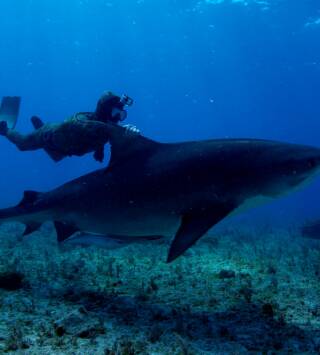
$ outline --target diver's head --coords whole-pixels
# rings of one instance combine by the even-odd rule
[[[121,97],[112,93],[113,92],[108,92],[103,94],[99,100],[97,104],[97,108],[96,109],[95,114],[98,120],[104,122],[110,121],[116,123],[125,120],[127,116],[127,112],[125,109],[126,106],[130,106],[133,104],[133,100],[126,95],[124,95]]]

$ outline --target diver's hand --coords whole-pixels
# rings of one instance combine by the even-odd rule
[[[125,125],[123,126],[126,130],[126,134],[139,134],[141,133],[139,129],[135,126],[130,124]]]
[[[0,124],[0,135],[5,136],[7,135],[8,131],[8,126],[6,121],[1,121]]]

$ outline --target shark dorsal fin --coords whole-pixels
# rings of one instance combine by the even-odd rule
[[[18,205],[20,207],[24,207],[29,206],[35,203],[39,198],[41,194],[40,192],[30,190],[26,190],[25,192],[24,190],[24,194],[22,199]]]
[[[140,134],[131,132],[125,128],[111,123],[107,123],[110,127],[110,136],[111,152],[111,156],[108,168],[113,167],[114,165],[129,159],[143,150],[145,152],[156,149],[161,143],[152,140],[145,137]]]

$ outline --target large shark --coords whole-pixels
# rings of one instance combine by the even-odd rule
[[[43,221],[54,220],[59,240],[67,239],[76,232],[86,233],[94,236],[94,241],[99,236],[110,236],[131,239],[166,237],[174,236],[169,251],[167,261],[171,262],[186,251],[211,228],[228,215],[270,199],[276,198],[300,186],[316,174],[320,167],[320,149],[312,147],[264,140],[248,139],[222,139],[169,144],[156,142],[140,135],[127,134],[126,130],[122,127],[110,125],[111,147],[111,157],[108,167],[92,172],[45,193],[26,191],[22,200],[17,206],[0,210],[0,221],[18,220],[26,224],[26,233],[34,231]]]

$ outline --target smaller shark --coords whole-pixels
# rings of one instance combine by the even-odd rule
[[[278,197],[296,189],[316,175],[320,169],[320,148],[265,140],[249,139],[221,139],[168,144],[156,142],[140,135],[128,135],[126,129],[110,124],[111,150],[111,159],[108,167],[80,177],[48,192],[26,191],[22,200],[16,207],[0,210],[0,222],[17,220],[27,224],[26,233],[36,230],[44,221],[53,220],[56,228],[59,242],[66,240],[77,232],[85,232],[86,238],[80,233],[78,242],[97,244],[106,244],[104,238],[112,239],[131,240],[156,239],[160,236],[173,238],[166,261],[171,262],[181,255],[214,226],[228,216],[258,204]],[[77,237],[73,236],[72,242],[77,243]]]

